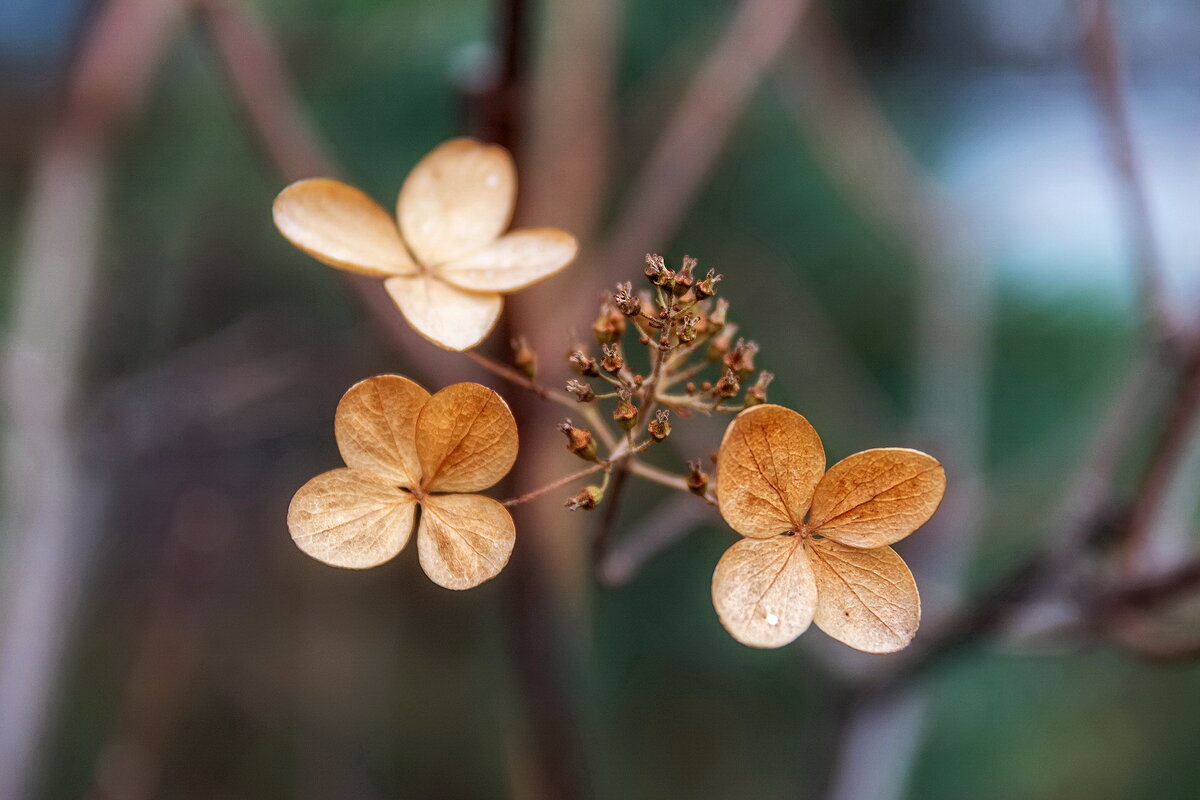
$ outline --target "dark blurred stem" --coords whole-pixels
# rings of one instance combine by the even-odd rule
[[[552,798],[588,797],[582,741],[568,698],[561,633],[550,612],[541,575],[528,557],[516,557],[509,568],[511,630],[519,676],[536,743],[537,759],[544,796]],[[196,0],[251,126],[272,161],[288,180],[328,173],[333,160],[322,152],[292,92],[281,54],[264,25],[244,5],[234,0]],[[495,84],[470,105],[476,135],[502,143],[519,154],[517,136],[526,50],[528,6],[523,0],[506,0],[500,5],[500,66]],[[349,278],[345,280],[361,298],[376,326],[406,358],[414,359],[428,377],[443,381],[456,362],[420,341],[409,331],[377,282]],[[535,418],[526,394],[513,403],[518,421],[524,424]]]
[[[1102,127],[1118,188],[1118,199],[1122,208],[1122,222],[1129,240],[1138,288],[1142,322],[1148,342],[1156,346],[1167,345],[1176,333],[1165,301],[1161,263],[1145,186],[1133,139],[1121,72],[1121,58],[1109,0],[1076,0],[1082,28],[1082,46],[1093,98]]]
[[[533,738],[532,756],[540,779],[540,794],[549,800],[570,800],[592,796],[586,740],[579,719],[564,615],[557,610],[546,574],[545,554],[536,546],[538,531],[529,539],[534,546],[516,554],[509,565],[507,609],[511,622],[509,628],[520,688]],[[528,86],[529,8],[528,0],[499,0],[497,7],[499,70],[492,87],[472,98],[468,108],[476,137],[502,144],[514,154],[520,168],[523,162],[523,127]],[[540,399],[523,392],[512,398],[513,412],[521,429],[544,424]],[[538,483],[536,459],[528,456],[518,461],[506,484],[518,489]],[[520,506],[513,513],[518,529],[528,533],[541,525],[541,518],[531,506]],[[500,319],[496,339],[510,342],[519,331],[511,302]],[[531,330],[526,338],[537,345],[547,333]]]

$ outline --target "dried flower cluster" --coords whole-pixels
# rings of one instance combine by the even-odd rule
[[[507,562],[515,542],[515,528],[508,510],[498,501],[474,493],[494,485],[510,470],[519,449],[516,424],[508,407],[495,391],[474,383],[455,384],[432,395],[408,378],[386,375],[366,379],[347,390],[335,414],[335,436],[346,467],[317,475],[297,492],[288,511],[288,524],[295,543],[310,556],[335,567],[370,568],[394,558],[409,541],[419,506],[421,512],[417,535],[418,556],[424,571],[435,583],[450,589],[471,588],[497,575]]]
[[[711,588],[721,623],[742,643],[761,648],[789,644],[813,622],[831,636],[866,652],[893,652],[911,641],[920,620],[920,601],[911,573],[889,545],[911,533],[934,514],[946,486],[939,462],[913,449],[874,449],[853,455],[825,471],[825,454],[817,433],[799,413],[766,402],[772,373],[755,371],[758,344],[738,337],[714,269],[700,276],[696,260],[686,256],[675,270],[659,255],[647,255],[643,290],[623,282],[603,298],[591,328],[595,345],[576,344],[565,357],[576,376],[566,383],[567,396],[537,385],[537,356],[522,337],[513,341],[513,369],[474,355],[477,361],[542,396],[576,409],[587,427],[562,422],[568,450],[592,466],[505,503],[475,494],[501,480],[518,453],[516,423],[498,394],[476,383],[450,386],[432,395],[405,377],[380,375],[351,387],[336,410],[335,433],[346,467],[319,475],[299,489],[288,512],[288,525],[298,546],[312,557],[339,567],[369,568],[395,557],[417,527],[419,560],[431,580],[450,589],[470,588],[496,575],[507,563],[516,535],[507,508],[590,474],[603,474],[565,502],[571,510],[591,510],[604,503],[612,475],[619,469],[699,496],[713,504],[744,539],[731,546],[717,565]],[[488,335],[501,309],[501,293],[521,288],[563,269],[576,255],[575,239],[549,227],[503,234],[512,214],[517,179],[510,155],[501,148],[459,138],[439,146],[415,167],[400,192],[396,224],[385,211],[353,187],[327,179],[304,180],[285,189],[274,204],[277,227],[298,248],[339,269],[380,277],[402,313],[422,335],[448,350],[468,350]],[[720,446],[714,482],[700,460],[689,461],[685,475],[675,475],[640,461],[641,453],[675,435],[678,420],[697,414],[737,413]]]
[[[920,601],[914,579],[904,562],[889,545],[909,535],[928,520],[941,502],[945,487],[944,470],[935,459],[919,451],[897,448],[870,449],[850,456],[825,471],[825,455],[819,435],[802,415],[778,405],[762,405],[740,414],[727,429],[719,451],[717,483],[720,513],[745,538],[731,546],[720,559],[712,580],[713,601],[722,623],[737,640],[755,647],[779,647],[792,641],[814,622],[827,634],[857,649],[878,654],[906,647],[916,633],[920,618]]]
[[[516,196],[517,178],[512,158],[506,149],[460,137],[438,146],[416,165],[404,183],[397,202],[396,220],[361,190],[328,178],[304,179],[286,188],[274,202],[274,220],[281,233],[299,249],[335,268],[384,279],[386,289],[405,318],[423,336],[445,349],[461,351],[478,345],[494,327],[502,308],[502,294],[525,288],[560,271],[575,258],[578,247],[574,236],[553,228],[518,229],[502,235],[511,222]]]

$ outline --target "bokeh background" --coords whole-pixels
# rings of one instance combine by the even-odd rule
[[[0,798],[472,798],[590,796],[605,798],[1195,798],[1200,792],[1200,671],[1185,658],[1155,664],[1100,632],[1070,590],[1043,593],[988,633],[956,647],[887,701],[848,689],[881,660],[856,658],[815,631],[779,652],[743,649],[722,630],[711,607],[708,579],[731,534],[725,526],[655,487],[631,486],[614,532],[613,562],[590,564],[592,517],[567,514],[554,494],[523,522],[511,569],[477,591],[448,593],[424,579],[411,546],[390,564],[364,573],[328,569],[295,550],[284,524],[290,494],[311,475],[337,465],[331,415],[345,387],[370,374],[401,371],[433,387],[475,374],[466,360],[381,329],[338,276],[290,247],[271,225],[271,199],[291,179],[334,170],[388,205],[414,161],[443,139],[466,133],[511,135],[522,168],[522,215],[579,232],[586,250],[578,265],[513,304],[512,326],[531,335],[548,382],[561,380],[569,331],[587,332],[599,287],[639,275],[641,253],[691,254],[718,270],[743,332],[763,345],[757,363],[777,374],[771,397],[808,415],[834,458],[881,444],[922,446],[947,462],[951,493],[934,523],[901,546],[923,589],[927,633],[1061,531],[1061,499],[1116,415],[1142,416],[1108,487],[1116,502],[1134,492],[1169,382],[1147,353],[1137,302],[1138,264],[1155,263],[1165,285],[1162,313],[1185,324],[1200,300],[1200,9],[1188,0],[1114,2],[1117,71],[1140,181],[1131,185],[1115,166],[1113,119],[1086,32],[1102,4],[1056,0],[634,0],[509,3],[409,0],[5,0],[0,6],[0,306],[5,333],[5,488],[0,563]],[[1189,436],[1144,544],[1146,569],[1169,569],[1193,543],[1200,456]],[[523,425],[523,458],[547,476],[571,470],[549,406]],[[724,419],[678,426],[665,468],[715,448]],[[634,573],[620,560],[649,535],[663,546]],[[521,59],[508,63],[512,8],[520,6]],[[1181,616],[1174,633],[1196,631],[1196,616]],[[1152,224],[1138,226],[1140,194]],[[498,334],[486,348],[508,357]]]

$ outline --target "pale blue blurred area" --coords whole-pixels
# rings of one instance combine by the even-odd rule
[[[0,4],[0,63],[7,68],[42,69],[60,62],[65,56],[74,34],[89,6],[88,0],[3,0]]]
[[[1057,296],[1081,293],[1100,303],[1127,305],[1131,294],[1130,251],[1118,209],[1118,190],[1104,136],[1083,72],[1074,3],[1067,0],[979,0],[967,3],[928,0],[917,19],[942,19],[924,32],[946,72],[927,78],[947,92],[937,103],[950,119],[935,165],[954,203],[962,208],[1004,283],[1020,293]],[[1183,0],[1150,0],[1115,4],[1137,158],[1141,165],[1171,302],[1179,312],[1194,306],[1200,295],[1200,99],[1200,4]],[[955,37],[938,36],[943,26],[957,30]]]

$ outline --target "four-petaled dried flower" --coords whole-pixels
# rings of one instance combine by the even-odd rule
[[[427,575],[438,585],[452,589],[471,588],[495,576],[507,563],[515,541],[515,527],[509,512],[500,502],[475,493],[492,486],[510,470],[518,450],[517,426],[508,407],[496,392],[475,383],[459,383],[431,395],[406,377],[386,375],[367,379],[350,388],[340,402],[335,415],[335,437],[346,467],[317,475],[295,494],[288,511],[288,527],[298,547],[312,557],[337,567],[368,569],[396,557],[411,537],[418,506],[422,509],[417,534],[418,559]]]
[[[814,621],[824,632],[854,648],[873,653],[893,652],[906,646],[915,635],[920,619],[920,598],[910,570],[889,545],[905,537],[925,523],[938,507],[945,489],[945,471],[935,459],[919,451],[897,448],[872,449],[852,455],[827,470],[821,438],[803,416],[782,406],[765,404],[741,412],[726,430],[717,461],[717,493],[721,515],[744,538],[730,547],[718,562],[712,581],[713,602],[721,622],[738,641],[754,647],[777,648],[794,640]]]
[[[664,441],[670,434],[672,429],[669,420],[669,411],[664,409],[656,412],[655,419],[648,424],[647,430],[652,439],[658,442]]]
[[[459,351],[476,346],[491,331],[502,309],[502,294],[525,288],[558,272],[574,260],[578,248],[574,236],[552,227],[518,229],[505,234],[513,213],[517,181],[513,160],[506,149],[461,137],[440,145],[418,162],[405,181],[398,197],[396,219],[360,190],[327,177],[303,180],[286,187],[274,203],[274,220],[281,233],[298,248],[332,267],[384,279],[386,289],[408,322],[423,336],[443,348]]]

